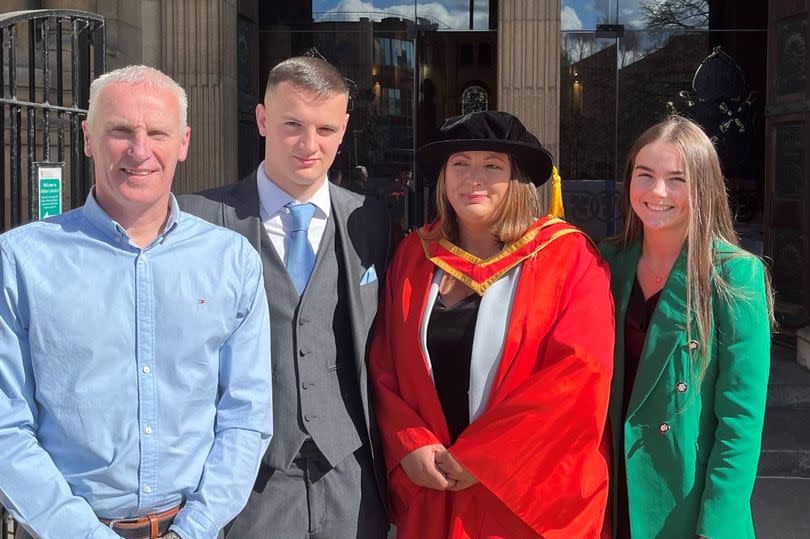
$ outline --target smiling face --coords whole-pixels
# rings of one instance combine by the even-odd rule
[[[631,207],[642,223],[645,233],[653,233],[661,231],[675,232],[686,236],[689,217],[689,206],[688,177],[680,154],[672,144],[659,140],[646,145],[637,154],[633,164],[629,195]]]
[[[168,203],[172,181],[177,163],[186,159],[191,129],[180,124],[180,107],[175,94],[167,88],[157,88],[145,83],[134,85],[123,83],[111,83],[102,90],[95,105],[92,125],[86,121],[82,124],[86,155],[93,158],[96,185],[95,196],[100,206],[114,219],[122,223],[135,220],[154,211],[158,219],[169,211]]]
[[[453,154],[448,158],[444,172],[444,181],[447,198],[455,213],[460,228],[488,228],[495,222],[499,209],[506,197],[512,175],[511,162],[508,154],[496,152],[480,151],[467,151]]]
[[[298,88],[287,82],[282,82],[267,91],[264,105],[259,105],[256,110],[256,118],[260,134],[266,138],[265,151],[265,170],[269,178],[287,193],[299,200],[308,200],[325,181],[327,171],[333,163],[347,126],[349,116],[346,112],[348,96],[339,93],[322,98],[308,90]]]

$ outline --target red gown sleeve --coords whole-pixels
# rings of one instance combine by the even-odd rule
[[[429,373],[418,349],[418,333],[423,287],[414,290],[412,280],[408,278],[411,268],[405,268],[408,257],[403,251],[410,252],[415,243],[409,238],[403,243],[388,270],[385,289],[370,350],[369,368],[373,386],[376,416],[383,443],[389,487],[389,508],[393,522],[397,523],[401,511],[405,510],[408,500],[420,490],[405,474],[399,464],[404,456],[423,446],[443,443],[435,433],[437,421],[436,411],[421,405],[433,390]],[[410,336],[403,340],[403,334]]]

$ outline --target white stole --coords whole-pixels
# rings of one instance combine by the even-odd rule
[[[475,327],[471,358],[469,393],[469,414],[471,422],[478,418],[486,407],[501,360],[507,327],[511,314],[522,265],[518,264],[487,289],[481,299]],[[420,328],[420,347],[433,379],[432,365],[427,348],[427,327],[439,290],[439,284],[444,274],[443,270],[436,268],[422,317]]]

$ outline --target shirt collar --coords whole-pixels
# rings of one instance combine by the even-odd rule
[[[82,216],[106,235],[112,239],[122,238],[129,242],[129,236],[123,227],[109,216],[103,208],[98,203],[95,197],[95,187],[93,187],[90,192],[82,209]],[[180,212],[179,205],[174,195],[170,192],[170,211],[166,224],[161,233],[155,241],[162,241],[164,237],[175,228],[180,217]]]
[[[316,208],[315,217],[328,218],[331,210],[331,202],[329,190],[329,181],[324,181],[321,186],[313,195],[309,200],[296,200],[272,181],[265,172],[264,161],[262,161],[257,170],[257,184],[260,202],[261,220],[265,221],[271,218],[286,205],[291,202],[301,203],[306,202],[312,203]]]

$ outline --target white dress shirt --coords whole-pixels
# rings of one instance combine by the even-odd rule
[[[267,175],[263,160],[257,170],[257,181],[260,204],[260,217],[273,245],[282,261],[287,264],[286,255],[289,239],[289,234],[293,223],[292,216],[286,205],[291,202],[298,203],[311,203],[316,207],[308,231],[308,239],[313,249],[313,252],[317,254],[331,209],[331,202],[329,192],[329,182],[325,180],[321,186],[309,200],[296,200],[273,182]]]

